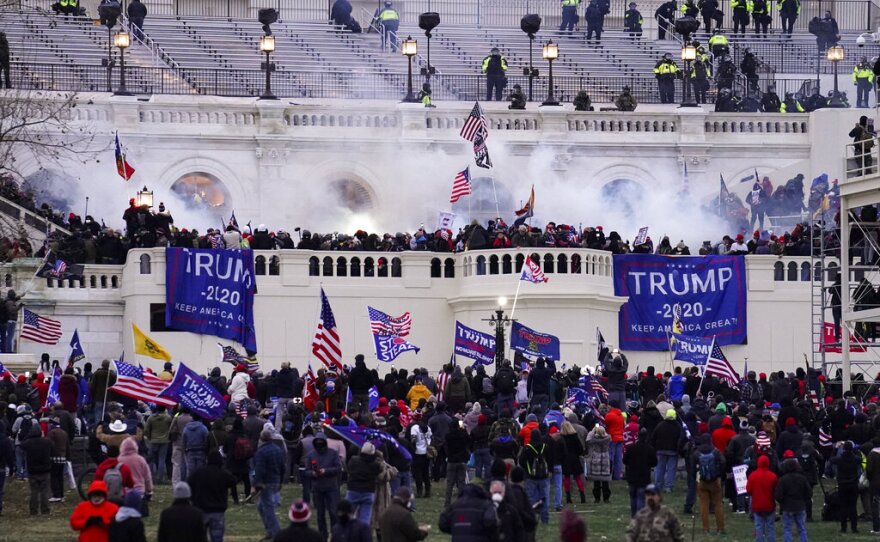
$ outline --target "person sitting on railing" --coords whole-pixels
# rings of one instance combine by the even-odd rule
[[[508,107],[508,109],[513,110],[526,110],[526,98],[522,90],[521,85],[515,84],[512,91],[509,94],[507,100],[512,103]]]
[[[631,93],[630,86],[624,86],[620,95],[615,100],[615,106],[618,111],[630,112],[635,111],[638,104],[637,100]]]
[[[595,111],[591,104],[591,100],[588,94],[585,90],[580,90],[572,102],[576,111]]]

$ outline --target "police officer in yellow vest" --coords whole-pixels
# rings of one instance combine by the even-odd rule
[[[863,56],[858,64],[854,67],[853,74],[853,81],[857,88],[857,107],[862,108],[869,108],[869,103],[870,92],[873,87],[874,79],[873,67],[868,62],[867,58]]]
[[[60,12],[66,15],[72,15],[77,16],[79,9],[78,0],[59,0],[58,4],[60,8]]]
[[[671,53],[665,53],[660,61],[658,61],[653,71],[657,79],[661,103],[675,103],[675,79],[680,77],[681,73],[677,65],[672,59]]]
[[[744,37],[750,19],[750,14],[753,9],[753,0],[731,0],[730,5],[733,11],[733,35],[740,31]]]
[[[799,99],[790,92],[785,92],[785,99],[780,107],[780,113],[789,113],[804,112],[805,110]]]
[[[713,57],[717,59],[718,58],[729,53],[728,40],[720,30],[716,29],[713,34],[709,39],[708,44]]]
[[[782,29],[782,33],[787,33],[790,38],[792,34],[795,22],[797,19],[801,9],[801,5],[800,0],[777,0],[777,8],[780,14]]]
[[[496,101],[502,101],[502,93],[507,83],[506,73],[508,66],[506,59],[501,54],[498,48],[492,48],[489,55],[483,59],[481,68],[487,79],[487,93],[486,101],[492,101],[493,89]]]
[[[577,9],[580,3],[580,0],[561,0],[562,8],[562,21],[558,31],[562,32],[563,31],[572,32],[578,21],[578,16]]]
[[[386,44],[390,42],[392,52],[397,52],[398,47],[397,38],[397,32],[399,27],[400,17],[398,11],[394,9],[391,0],[385,0],[383,8],[379,8],[376,13],[375,18],[382,32],[382,48],[385,49]]]
[[[773,0],[752,0],[752,13],[753,23],[755,27],[755,32],[756,36],[762,33],[766,39],[767,36],[769,24],[771,20],[770,12],[771,6],[770,2]]]

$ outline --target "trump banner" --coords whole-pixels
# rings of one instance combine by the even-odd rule
[[[254,274],[254,259],[252,250],[222,250],[174,248],[168,247],[166,251],[166,327],[201,334],[213,335],[237,341],[249,352],[256,353],[253,301],[256,290]]]
[[[167,388],[160,393],[158,397],[165,397],[171,399],[188,408],[193,413],[208,421],[213,421],[223,416],[227,407],[227,403],[221,394],[208,382],[182,363],[180,363],[174,378]]]
[[[718,345],[743,344],[747,337],[746,314],[746,282],[744,258],[740,256],[675,257],[655,255],[614,255],[614,294],[629,298],[619,311],[619,348],[626,350],[665,350],[669,348],[667,334],[672,333],[672,323],[676,310],[681,310],[682,334],[707,338],[715,337]]]
[[[707,361],[712,348],[712,339],[707,339],[700,337],[673,334],[675,347],[674,359],[698,365],[705,365]]]
[[[484,365],[488,365],[493,363],[495,354],[496,346],[495,338],[491,335],[477,331],[456,321],[454,353],[476,361]]]
[[[556,360],[560,360],[560,343],[557,337],[530,329],[518,322],[514,321],[512,325],[511,336],[511,349],[532,357],[542,357]]]

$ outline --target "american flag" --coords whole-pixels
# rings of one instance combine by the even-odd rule
[[[159,397],[160,393],[167,387],[169,383],[146,371],[139,367],[117,360],[115,363],[117,376],[116,383],[108,389],[117,393],[149,403],[171,407],[177,404],[174,400],[166,397]]]
[[[304,379],[303,398],[302,396],[303,404],[307,411],[311,412],[313,409],[319,398],[316,385],[316,378],[311,366],[311,362],[309,362],[308,369]]]
[[[8,370],[3,363],[0,363],[0,379],[2,379],[5,375],[9,375],[11,379],[15,380],[15,375]]]
[[[573,407],[582,404],[589,404],[589,396],[587,391],[583,389],[574,387],[569,387],[564,407]]]
[[[451,375],[452,374],[445,371],[441,371],[438,376],[436,380],[437,388],[437,397],[438,401],[443,401],[444,399],[445,388]]]
[[[450,201],[450,203],[456,203],[461,197],[472,194],[469,167],[466,167],[466,169],[458,172],[454,179]]]
[[[705,369],[705,374],[715,374],[719,379],[727,382],[729,386],[734,387],[740,382],[740,378],[730,363],[726,358],[720,347],[713,341],[712,346]]]
[[[221,362],[233,364],[233,366],[244,365],[247,369],[248,374],[252,374],[259,370],[259,364],[254,360],[252,360],[237,352],[233,346],[225,346],[220,343],[217,343],[221,350]]]
[[[30,310],[24,309],[23,313],[24,319],[21,334],[21,338],[44,344],[53,345],[57,344],[62,334],[60,321],[40,316]]]
[[[832,446],[832,438],[830,433],[826,430],[824,426],[820,426],[819,433],[819,447],[828,447]]]
[[[530,258],[526,258],[523,265],[520,278],[522,280],[534,283],[544,283],[549,281],[545,276],[539,265]]]
[[[328,300],[322,287],[320,292],[321,302],[321,308],[317,328],[312,345],[312,353],[317,358],[327,367],[342,371],[342,356],[340,339],[337,331],[336,322]]]
[[[399,317],[395,318],[373,308],[368,306],[368,312],[371,323],[371,330],[374,335],[381,335],[403,337],[409,334],[412,325],[410,312],[406,312]]]
[[[476,102],[465,122],[460,132],[461,137],[469,141],[473,142],[477,134],[480,134],[484,140],[488,138],[488,124],[479,102]]]
[[[67,265],[65,261],[58,259],[55,263],[52,271],[51,272],[54,276],[58,277],[62,276],[67,269]]]

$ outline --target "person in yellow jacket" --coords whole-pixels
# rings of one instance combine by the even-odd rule
[[[421,103],[428,108],[432,108],[437,107],[432,104],[431,91],[432,93],[431,87],[429,83],[424,83],[421,90],[418,95],[417,100]]]
[[[671,53],[665,53],[662,58],[658,61],[653,71],[657,79],[661,103],[675,103],[675,79],[681,78],[681,72],[677,65],[672,59]]]
[[[792,93],[788,92],[785,95],[785,99],[780,107],[780,113],[801,113],[805,112],[805,110],[799,99],[797,99]]]
[[[383,7],[377,9],[373,20],[378,24],[381,31],[382,45],[383,51],[389,42],[390,43],[392,52],[397,52],[398,48],[397,33],[400,21],[400,16],[397,10],[394,9],[392,1],[386,0]]]
[[[858,64],[854,67],[853,74],[853,82],[857,87],[857,108],[869,108],[869,103],[870,92],[874,84],[874,77],[873,68],[868,62],[867,58],[863,56]]]
[[[799,15],[801,8],[800,0],[777,0],[777,8],[780,14],[782,29],[782,33],[787,33],[790,38],[792,34],[795,22]]]
[[[484,58],[482,62],[481,68],[487,79],[487,89],[486,100],[491,102],[494,88],[495,101],[502,101],[502,93],[507,83],[506,73],[508,68],[507,62],[505,58],[500,52],[498,48],[492,48],[489,55]]]
[[[730,5],[733,11],[733,32],[734,36],[739,31],[744,36],[750,19],[750,15],[753,9],[753,0],[731,0]]]
[[[560,32],[565,31],[572,32],[578,21],[578,15],[577,10],[581,0],[562,0],[562,21],[559,28]]]
[[[406,400],[409,402],[411,411],[418,408],[420,399],[424,399],[427,403],[428,398],[432,395],[430,391],[423,383],[419,377],[406,395]]]

